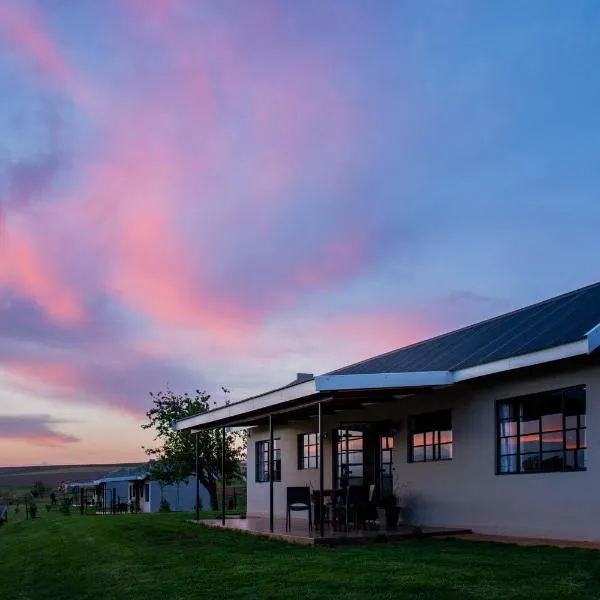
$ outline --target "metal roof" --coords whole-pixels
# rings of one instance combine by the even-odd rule
[[[109,473],[94,481],[95,484],[142,479],[145,479],[148,475],[148,465],[142,465],[135,467],[129,467],[121,468]]]
[[[420,342],[332,371],[326,375],[368,374],[437,371],[452,371],[579,341],[592,329],[600,323],[600,282],[482,322]]]

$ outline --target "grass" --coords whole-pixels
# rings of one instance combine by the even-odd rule
[[[298,546],[237,533],[201,527],[185,522],[190,515],[175,514],[69,517],[43,511],[36,521],[12,522],[0,528],[0,596],[3,600],[86,599],[109,598],[113,600],[182,600],[203,597],[264,599],[273,598],[341,598],[348,600],[362,598],[443,599],[530,600],[554,598],[584,600],[600,597],[600,553],[592,550],[558,549],[545,547],[525,548],[509,545],[449,540],[428,540],[389,545],[330,549]]]

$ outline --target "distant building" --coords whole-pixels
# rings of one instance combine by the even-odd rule
[[[102,503],[107,509],[114,505],[123,509],[125,503],[125,509],[132,512],[159,512],[161,501],[166,500],[173,511],[193,511],[196,507],[196,475],[191,475],[186,483],[165,485],[158,481],[151,478],[151,473],[148,464],[137,468],[120,469],[93,482],[101,488]],[[210,495],[201,483],[200,488],[200,500],[201,508],[210,507]]]

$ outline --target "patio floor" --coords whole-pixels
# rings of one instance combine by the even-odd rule
[[[247,518],[226,518],[224,527],[220,519],[195,520],[191,522],[210,527],[222,528],[281,540],[293,543],[312,545],[325,545],[360,544],[398,541],[420,537],[443,536],[471,533],[469,530],[460,529],[425,527],[419,528],[401,525],[392,530],[384,530],[376,528],[358,529],[351,528],[347,531],[337,531],[327,527],[322,538],[317,527],[311,533],[308,529],[306,520],[292,519],[291,531],[285,531],[285,519],[274,519],[274,532],[270,531],[268,518],[260,517],[249,517]]]

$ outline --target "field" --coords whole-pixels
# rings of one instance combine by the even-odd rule
[[[339,598],[350,600],[366,598],[439,599],[534,600],[551,598],[584,600],[600,598],[600,555],[597,551],[541,547],[525,548],[509,545],[449,540],[414,541],[390,545],[328,549],[292,545],[236,533],[205,528],[187,523],[188,515],[172,514],[108,516],[68,516],[43,511],[40,518],[33,521],[12,520],[0,528],[0,597],[4,600],[63,600],[109,598],[113,600],[184,600],[208,597],[227,598]]]
[[[135,466],[135,464],[106,464],[102,465],[80,465],[58,466],[12,467],[0,467],[0,493],[9,491],[19,493],[30,490],[36,480],[41,480],[46,486],[57,487],[62,481],[87,481],[98,478],[109,472],[125,466]]]

